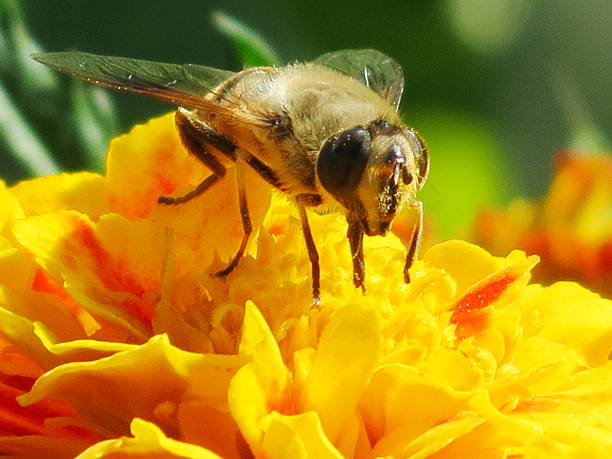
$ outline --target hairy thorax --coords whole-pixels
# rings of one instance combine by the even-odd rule
[[[318,154],[325,141],[332,135],[355,126],[364,125],[375,119],[385,119],[393,123],[401,123],[395,110],[385,101],[368,88],[355,80],[331,69],[313,64],[298,64],[279,68],[262,67],[247,69],[225,82],[209,96],[215,102],[232,108],[252,118],[252,124],[226,119],[222,119],[203,114],[203,121],[218,131],[230,135],[238,146],[258,158],[278,175],[282,190],[293,195],[319,192],[314,171]]]

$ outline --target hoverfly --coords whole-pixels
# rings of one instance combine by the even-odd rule
[[[215,274],[221,277],[227,276],[237,265],[245,250],[252,230],[246,190],[240,172],[247,164],[266,181],[292,198],[298,208],[307,249],[312,268],[312,293],[315,304],[320,304],[320,275],[317,249],[310,230],[306,208],[321,212],[338,211],[345,213],[348,225],[347,236],[352,256],[354,285],[363,289],[365,280],[363,236],[385,235],[401,205],[408,205],[419,213],[408,249],[403,278],[409,283],[409,269],[416,255],[422,229],[422,203],[414,198],[426,180],[429,164],[427,148],[421,137],[401,121],[398,110],[404,84],[402,68],[392,59],[374,49],[336,51],[321,56],[311,63],[298,63],[282,67],[253,67],[237,73],[191,64],[180,65],[72,52],[34,54],[34,60],[85,81],[109,88],[136,93],[170,102],[178,106],[174,120],[185,148],[213,172],[190,192],[180,197],[159,196],[158,203],[166,205],[178,205],[199,196],[225,176],[227,165],[235,161],[242,223],[244,233],[240,246],[227,267]]]

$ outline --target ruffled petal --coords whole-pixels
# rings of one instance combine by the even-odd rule
[[[304,411],[316,411],[319,415],[324,430],[331,441],[335,443],[344,424],[354,412],[356,405],[373,373],[381,351],[382,340],[380,319],[375,311],[355,305],[349,305],[335,314],[323,332],[317,349],[313,356],[309,375],[304,384],[301,406]]]
[[[346,238],[346,221],[343,215],[308,215],[320,257],[322,306],[312,308],[311,267],[296,207],[280,193],[275,193],[251,170],[244,181],[254,233],[241,263],[224,280],[211,275],[234,255],[242,237],[235,169],[229,160],[226,176],[201,196],[179,206],[158,205],[159,195],[179,196],[192,190],[211,172],[182,148],[170,115],[137,127],[112,143],[106,178],[91,174],[70,174],[24,182],[9,190],[0,185],[0,401],[0,451],[18,455],[62,457],[62,444],[72,457],[82,451],[82,457],[462,457],[485,458],[530,457],[608,457],[612,435],[612,378],[609,357],[612,347],[612,303],[569,282],[546,287],[529,282],[537,258],[516,250],[500,258],[464,241],[448,241],[430,248],[410,268],[411,283],[403,283],[405,249],[398,237],[365,238],[366,294],[352,285],[352,259]],[[592,242],[605,189],[594,187],[578,223]],[[569,194],[566,203],[580,207],[581,200]],[[407,234],[411,223],[400,223],[397,232]],[[590,256],[579,244],[575,254]],[[549,219],[556,213],[554,204],[546,212]],[[565,185],[554,194],[563,197]]]
[[[221,457],[206,449],[192,444],[181,442],[166,436],[161,429],[154,424],[141,419],[134,419],[131,424],[131,432],[133,436],[103,441],[89,448],[78,455],[76,459],[93,459],[126,457],[147,459],[152,458],[166,458],[221,459]]]
[[[6,187],[4,181],[0,180],[0,234],[5,234],[7,230],[14,220],[24,217],[24,211],[17,199]]]
[[[135,416],[155,421],[173,430],[177,429],[176,416],[167,414],[168,408],[173,414],[183,400],[196,399],[219,409],[227,409],[226,395],[230,379],[235,371],[244,363],[244,358],[237,356],[205,355],[186,352],[173,347],[165,336],[161,335],[153,338],[146,344],[91,362],[74,362],[59,366],[40,377],[29,392],[18,399],[21,404],[28,405],[46,398],[65,400],[75,407],[83,418],[97,424],[108,431],[120,434],[127,432],[129,424]]]
[[[151,120],[146,124],[134,127],[131,132],[112,141],[107,163],[107,179],[113,210],[129,218],[148,218],[165,227],[172,228],[176,243],[177,259],[191,261],[190,266],[202,269],[210,265],[215,254],[228,262],[235,253],[243,236],[234,167],[228,168],[226,177],[201,196],[178,206],[164,206],[157,203],[158,196],[182,196],[192,190],[211,173],[200,161],[188,154],[182,145],[175,128],[173,113]],[[254,228],[258,229],[269,205],[270,187],[250,169],[245,171],[244,177],[250,216]]]
[[[612,309],[609,305],[602,301],[600,296],[587,290],[575,283],[562,282],[557,283],[542,291],[534,300],[534,310],[544,319],[540,319],[537,330],[531,329],[532,333],[537,332],[538,337],[569,347],[579,355],[581,364],[594,367],[605,364],[612,352]],[[577,333],[576,324],[581,324]]]
[[[229,408],[252,452],[257,455],[262,449],[263,433],[262,420],[271,410],[289,414],[295,412],[295,403],[292,394],[289,390],[289,373],[282,359],[278,345],[264,319],[253,303],[247,303],[245,307],[245,314],[239,351],[241,355],[250,356],[250,362],[243,366],[232,379],[229,389]]]
[[[110,200],[104,177],[100,175],[88,172],[80,172],[76,173],[65,173],[33,179],[19,183],[9,190],[17,198],[26,216],[36,215],[61,210],[74,210],[88,215],[91,219],[95,220],[105,213],[110,211]]]
[[[262,446],[262,453],[264,457],[281,459],[285,458],[306,459],[310,458],[333,459],[340,459],[344,457],[333,445],[328,439],[323,430],[320,419],[315,412],[310,411],[299,415],[289,416],[283,415],[276,412],[271,413],[263,420],[265,435]]]
[[[141,341],[149,335],[154,308],[159,295],[159,278],[162,264],[159,249],[164,240],[164,231],[148,221],[131,222],[117,215],[108,214],[102,217],[98,223],[94,223],[84,215],[70,211],[62,211],[28,218],[15,223],[14,234],[22,245],[32,252],[52,278],[61,280],[67,291],[75,300],[93,314],[123,327]]]

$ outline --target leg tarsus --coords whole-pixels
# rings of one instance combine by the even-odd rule
[[[186,202],[202,194],[224,176],[226,171],[225,167],[214,154],[209,151],[212,135],[207,136],[203,134],[211,130],[206,130],[205,125],[198,125],[189,115],[186,111],[179,109],[175,115],[175,123],[184,147],[211,170],[212,174],[203,180],[196,188],[184,195],[176,198],[168,196],[162,196],[158,197],[158,203],[164,205],[178,205]]]
[[[220,177],[216,175],[210,175],[199,184],[196,188],[184,195],[179,197],[161,196],[158,197],[158,203],[164,205],[177,205],[182,204],[202,194],[216,183],[217,183]]]

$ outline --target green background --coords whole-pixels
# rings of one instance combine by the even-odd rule
[[[401,109],[407,122],[421,132],[430,145],[432,164],[431,178],[422,196],[429,214],[439,221],[442,235],[455,234],[470,223],[475,209],[489,205],[500,206],[516,195],[538,196],[545,192],[552,171],[551,166],[555,151],[576,146],[586,153],[603,147],[612,132],[612,37],[612,1],[536,0],[335,1],[225,1],[65,0],[26,0],[19,2],[29,32],[44,51],[76,50],[177,63],[196,63],[238,71],[242,67],[230,41],[211,25],[211,11],[221,10],[255,29],[274,47],[283,62],[309,60],[329,50],[373,47],[394,57],[405,69],[406,86]],[[78,130],[78,116],[67,117],[60,127],[37,117],[35,102],[22,95],[22,81],[11,80],[10,55],[3,57],[3,77],[9,96],[23,109],[42,139],[58,157],[63,170],[82,169],[84,153],[65,140]],[[133,95],[112,94],[118,123],[108,131],[122,132],[151,116],[171,110],[170,106]],[[0,157],[0,174],[11,183],[28,175],[28,171],[4,150]],[[45,101],[38,111],[53,113],[53,104]]]

